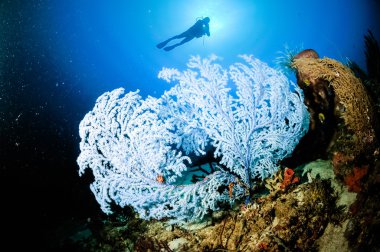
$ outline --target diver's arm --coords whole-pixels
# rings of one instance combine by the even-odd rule
[[[208,35],[206,36],[210,36],[209,25],[210,24],[205,24],[205,33]]]

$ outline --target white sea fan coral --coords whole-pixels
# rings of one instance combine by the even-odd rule
[[[121,186],[126,189],[136,183],[142,183],[149,184],[152,180],[155,184],[158,175],[164,176],[168,182],[172,182],[186,170],[185,160],[190,161],[188,157],[182,157],[180,153],[170,147],[174,135],[169,131],[170,125],[158,118],[156,111],[160,107],[159,100],[151,97],[143,101],[137,92],[131,92],[120,98],[125,91],[121,88],[106,93],[99,97],[93,110],[87,114],[80,124],[80,136],[82,140],[80,146],[81,152],[77,161],[80,168],[79,173],[82,174],[86,168],[91,168],[96,179],[91,188],[104,212],[110,213],[109,203],[113,200],[118,203],[126,201],[119,196],[124,194],[123,190],[119,190]],[[130,194],[127,202],[139,201],[138,194]],[[145,189],[149,191],[149,186]]]
[[[301,90],[282,75],[252,56],[241,56],[247,63],[237,63],[226,69],[215,63],[216,55],[209,58],[192,57],[188,65],[189,69],[183,72],[173,69],[164,68],[159,75],[163,79],[177,83],[159,99],[150,97],[144,100],[138,95],[138,91],[125,94],[123,88],[106,93],[99,97],[93,110],[86,115],[80,124],[81,152],[78,158],[79,173],[83,174],[86,169],[91,169],[95,180],[90,186],[103,211],[112,214],[111,201],[121,206],[131,205],[142,218],[169,218],[175,223],[198,220],[211,211],[219,210],[221,202],[232,202],[241,198],[249,192],[252,180],[258,178],[264,179],[277,171],[279,161],[291,154],[295,146],[308,129],[308,112],[303,104]],[[178,185],[178,178],[185,175],[191,161],[188,155],[203,155],[210,144],[214,149],[214,155],[221,159],[219,169],[206,177],[203,181],[188,185]],[[236,83],[236,93],[232,95],[227,85]]]
[[[250,181],[258,177],[264,179],[277,171],[279,161],[291,154],[299,140],[307,132],[309,120],[307,110],[302,101],[302,91],[282,74],[252,56],[242,55],[247,64],[241,63],[236,63],[226,70],[214,62],[217,58],[203,59],[196,57],[192,57],[188,65],[190,69],[176,75],[164,74],[172,81],[177,80],[178,84],[164,94],[166,103],[173,107],[182,108],[170,116],[174,118],[181,118],[180,123],[184,121],[189,125],[195,125],[192,130],[204,131],[215,148],[215,157],[221,157],[221,163],[227,167],[232,173],[236,174],[249,186]],[[228,87],[231,81],[236,85],[236,93],[233,97]],[[198,143],[198,146],[204,146],[206,143]]]

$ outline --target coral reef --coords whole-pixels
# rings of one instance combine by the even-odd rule
[[[354,75],[350,69],[339,62],[335,60],[327,58],[319,59],[307,57],[301,57],[295,59],[293,63],[294,68],[297,69],[297,75],[298,83],[303,90],[308,89],[312,89],[312,94],[314,102],[317,106],[307,105],[312,106],[314,110],[310,117],[314,119],[311,125],[311,129],[320,118],[318,114],[322,113],[324,118],[324,123],[331,118],[331,107],[334,107],[334,117],[344,119],[344,125],[347,129],[344,134],[337,134],[333,148],[341,150],[344,149],[346,154],[356,156],[362,154],[377,142],[373,126],[374,116],[373,108],[365,88],[361,81]],[[324,108],[328,108],[326,113]],[[346,134],[350,134],[349,138]]]
[[[358,191],[357,201],[349,208],[352,214],[352,218],[348,221],[345,235],[348,239],[352,249],[358,251],[376,251],[380,249],[380,243],[379,228],[380,218],[379,214],[380,210],[380,193],[380,177],[379,146],[364,162],[350,166],[354,168],[345,176],[345,182],[352,191]],[[369,31],[364,37],[366,62],[367,71],[362,70],[358,65],[353,62],[349,62],[350,67],[363,82],[374,104],[374,109],[376,113],[374,125],[378,140],[380,135],[380,125],[379,121],[380,117],[380,51],[379,46],[372,32]],[[340,162],[348,159],[348,158],[338,154]]]
[[[111,155],[112,151],[99,144],[99,135],[103,136],[102,143],[108,144],[114,140],[119,148],[125,144],[119,125],[128,122],[135,126],[140,124],[135,121],[128,119],[122,121],[123,109],[128,108],[136,118],[154,118],[140,128],[141,136],[151,134],[144,131],[153,125],[166,125],[162,129],[153,131],[166,136],[166,142],[161,138],[151,138],[147,149],[143,148],[144,138],[139,136],[136,141],[141,143],[141,149],[146,156],[139,156],[140,166],[132,171],[143,175],[141,180],[133,180],[136,184],[148,180],[144,185],[160,195],[159,200],[143,194],[142,203],[148,198],[149,202],[143,209],[147,220],[142,220],[143,214],[137,215],[121,223],[108,220],[101,223],[96,229],[82,230],[78,235],[93,233],[82,240],[68,241],[68,248],[90,251],[144,251],[353,251],[374,251],[380,247],[380,239],[376,232],[379,228],[380,174],[379,149],[375,128],[376,114],[371,98],[367,93],[369,86],[356,77],[350,69],[337,61],[327,58],[320,59],[316,51],[308,49],[298,54],[289,54],[292,61],[289,65],[297,75],[296,93],[280,90],[290,83],[273,81],[282,78],[258,60],[245,56],[246,63],[236,63],[226,70],[214,63],[216,56],[208,59],[192,58],[189,63],[189,69],[183,72],[173,69],[164,69],[159,76],[168,81],[175,81],[175,86],[158,99],[150,98],[148,103],[140,98],[131,101],[131,107],[119,94],[113,99],[114,92],[106,94],[88,116],[94,120],[88,120],[86,126],[90,129],[82,132],[85,147],[88,142],[95,144],[84,150],[103,155],[99,160],[92,159],[84,169],[95,163],[98,170],[106,162],[105,177],[118,169],[119,159]],[[149,161],[149,157],[156,147],[158,142],[165,152],[173,153],[160,159],[152,174],[148,173],[142,164]],[[117,190],[124,189],[128,186],[122,183],[120,188],[110,190],[107,186],[94,192],[102,192],[101,199],[116,201],[120,199]],[[311,117],[294,119],[294,115],[305,115],[302,107],[298,107],[302,93],[299,88],[303,91],[305,104]],[[305,118],[310,120],[310,130],[301,140],[290,158],[289,154],[305,129]],[[178,170],[172,165],[168,171],[165,164],[175,156],[179,161],[183,170]],[[277,108],[289,102],[283,97],[290,94],[296,105],[283,110]],[[236,95],[230,94],[227,85],[230,79],[238,86]],[[181,184],[192,171],[201,172],[195,174],[190,185]],[[291,148],[285,149],[279,141],[291,141]],[[150,207],[153,211],[164,211],[162,215],[148,215]],[[200,220],[201,216],[203,221],[183,224],[182,220]],[[296,134],[291,137],[279,138],[282,133]],[[206,156],[210,169],[201,164]],[[263,141],[256,144],[256,139],[273,139],[269,142]],[[94,139],[88,139],[88,134],[96,132]],[[268,118],[275,128],[267,127]],[[160,208],[155,205],[166,205],[170,209]],[[131,204],[137,211],[141,206]],[[117,185],[113,179],[108,185]],[[207,205],[202,203],[206,194]],[[208,186],[210,179],[215,186]],[[109,125],[115,126],[110,133]],[[299,125],[291,129],[286,126]],[[189,168],[190,159],[194,166]],[[242,201],[249,194],[249,200]],[[373,50],[373,44],[367,46]]]
[[[380,215],[379,217],[380,209],[380,193],[379,195],[380,187],[380,161],[376,160],[374,164],[370,164],[371,167],[366,171],[366,167],[362,167],[356,175],[357,178],[361,177],[363,173],[367,172],[365,178],[360,178],[358,183],[354,179],[354,190],[358,184],[358,192],[357,199],[350,207],[351,218],[348,220],[347,227],[344,234],[347,239],[352,250],[357,251],[378,251],[380,248],[380,237],[378,231],[380,227]]]
[[[364,176],[367,175],[368,171],[368,165],[366,165],[362,167],[354,167],[352,173],[349,175],[345,177],[345,183],[348,187],[349,191],[356,192],[361,192],[362,190],[361,181]]]
[[[83,174],[86,169],[91,169],[95,180],[91,185],[91,189],[104,212],[110,215],[113,211],[112,204],[123,207],[132,206],[142,219],[169,219],[174,223],[180,223],[198,221],[208,214],[245,197],[248,202],[251,196],[254,181],[266,179],[278,170],[280,161],[291,154],[298,141],[308,130],[309,120],[307,110],[303,103],[301,90],[284,76],[257,59],[244,55],[245,63],[235,63],[226,70],[216,63],[217,57],[213,56],[207,59],[192,57],[188,63],[189,69],[183,72],[173,69],[164,68],[159,74],[160,78],[178,83],[160,98],[149,97],[144,100],[138,95],[138,91],[125,94],[123,88],[106,93],[99,97],[93,110],[88,113],[80,123],[81,151],[77,161],[80,168],[78,173]],[[205,156],[210,145],[215,157],[219,159],[217,167],[202,180],[192,184],[180,184],[181,178],[188,176],[192,156]],[[236,94],[230,94],[228,86],[229,82],[236,83]]]
[[[92,243],[93,249],[87,251],[108,251],[107,248],[115,241],[119,247],[134,248],[126,251],[261,251],[265,250],[274,251],[318,251],[318,239],[323,235],[325,229],[329,224],[335,227],[343,217],[341,209],[335,207],[336,197],[329,181],[316,179],[310,183],[303,184],[286,191],[279,190],[259,198],[242,210],[231,210],[223,212],[220,216],[215,215],[212,221],[207,226],[196,229],[186,229],[176,226],[171,226],[163,222],[149,221],[151,222],[131,220],[131,224],[127,223],[124,227],[112,227],[111,221],[105,225],[104,229],[112,228],[113,232],[107,231],[109,237],[98,239]],[[135,231],[127,229],[133,224]]]
[[[349,215],[339,228],[330,225],[320,244],[321,248],[330,249],[337,248],[356,251],[370,250],[380,247],[379,238],[375,230],[379,228],[379,203],[379,194],[380,176],[379,153],[379,101],[380,51],[378,45],[370,31],[365,37],[367,74],[353,62],[349,62],[349,68],[337,61],[327,58],[320,59],[317,52],[311,49],[305,50],[292,57],[291,65],[297,77],[297,83],[304,92],[306,104],[310,113],[310,130],[297,147],[292,158],[282,161],[285,166],[294,167],[321,158],[331,161],[332,169],[325,169],[333,183],[335,189],[340,196],[337,205],[349,205],[346,211]],[[313,165],[313,169],[321,171],[321,169]],[[300,159],[293,158],[297,155]],[[328,244],[333,239],[334,243]]]
[[[337,122],[335,115],[335,95],[328,81],[322,79],[312,80],[304,77],[302,72],[298,72],[295,63],[300,61],[300,59],[310,60],[311,61],[316,60],[320,57],[317,52],[311,49],[306,49],[295,55],[289,63],[297,76],[297,84],[304,92],[304,102],[307,107],[310,114],[310,127],[308,133],[301,139],[300,143],[296,148],[293,157],[283,161],[283,165],[291,167],[296,167],[303,164],[320,158],[324,159],[328,158],[328,149],[330,145],[336,128]]]
[[[351,65],[357,75],[361,77],[363,81],[356,77],[350,69],[339,62],[328,58],[319,59],[316,52],[310,55],[311,49],[306,52],[301,52],[299,56],[295,56],[292,65],[296,71],[298,84],[304,91],[306,104],[311,116],[311,128],[309,132],[301,142],[296,153],[309,153],[308,144],[313,143],[321,143],[319,136],[327,136],[325,148],[320,149],[320,152],[313,152],[311,160],[316,157],[330,158],[333,168],[334,178],[345,185],[344,190],[340,189],[342,196],[337,204],[344,202],[351,202],[348,210],[349,216],[341,228],[329,228],[330,235],[334,235],[338,232],[344,232],[344,247],[349,247],[353,250],[367,250],[375,247],[379,247],[378,238],[375,231],[378,226],[379,220],[378,215],[379,207],[377,203],[379,197],[378,190],[380,182],[379,177],[379,144],[378,139],[379,133],[377,101],[376,93],[379,86],[375,84],[379,72],[376,67],[379,56],[378,46],[371,33],[365,37],[366,43],[366,53],[368,68],[371,73],[371,81],[364,73]],[[357,194],[354,204],[350,192]],[[326,234],[325,240],[332,239]],[[338,239],[343,239],[341,235],[337,235]]]
[[[352,61],[347,62],[349,67],[350,67],[357,77],[361,79],[367,90],[369,95],[374,103],[374,109],[376,114],[375,119],[374,126],[377,136],[378,140],[380,137],[380,124],[379,120],[380,116],[380,49],[377,41],[371,31],[367,31],[369,32],[364,36],[365,47],[366,65],[367,71],[365,71],[358,66],[359,65]]]
[[[284,190],[290,186],[292,184],[298,183],[299,182],[299,178],[294,175],[295,174],[293,170],[289,168],[285,168],[284,173],[284,178],[280,186],[281,189]]]

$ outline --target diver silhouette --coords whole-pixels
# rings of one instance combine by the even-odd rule
[[[184,32],[178,35],[172,37],[162,42],[157,45],[157,48],[161,49],[162,48],[166,51],[170,51],[176,47],[181,45],[190,41],[194,38],[199,38],[205,35],[210,36],[209,25],[210,19],[209,17],[205,17],[205,18],[197,20],[197,22],[187,30]],[[173,45],[165,47],[169,42],[175,39],[179,39],[182,38],[184,39]]]

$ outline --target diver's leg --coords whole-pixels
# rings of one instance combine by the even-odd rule
[[[171,46],[165,47],[164,49],[165,51],[169,51],[175,48],[176,47],[188,42],[194,38],[195,37],[187,37],[181,41],[180,42],[175,44]]]
[[[185,35],[186,34],[182,33],[181,34],[174,36],[156,45],[158,49],[159,48],[160,49],[166,45],[166,44],[175,39],[177,39],[185,37]]]

